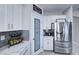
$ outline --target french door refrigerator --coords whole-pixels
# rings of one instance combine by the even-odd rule
[[[59,53],[67,54],[71,54],[72,52],[72,22],[67,21],[65,18],[59,18],[61,19],[56,19],[55,26],[55,34],[54,45],[53,50],[54,48],[54,52]]]

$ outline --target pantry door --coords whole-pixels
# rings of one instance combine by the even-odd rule
[[[40,48],[40,20],[36,18],[34,20],[34,52],[37,52]]]

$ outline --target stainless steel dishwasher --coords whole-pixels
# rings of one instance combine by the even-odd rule
[[[65,18],[60,18],[62,19],[56,19],[55,26],[55,38],[53,43],[54,47],[53,45],[54,52],[59,53],[67,54],[71,54],[72,52],[72,22],[67,21]]]

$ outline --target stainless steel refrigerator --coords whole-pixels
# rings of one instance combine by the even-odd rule
[[[58,53],[69,54],[73,53],[72,52],[72,22],[67,21],[65,18],[60,18],[62,19],[56,19],[55,26],[55,33],[54,31],[55,35],[54,42],[53,41],[54,44],[54,48],[53,46],[54,52]]]

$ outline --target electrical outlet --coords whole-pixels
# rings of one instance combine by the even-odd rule
[[[5,35],[1,35],[1,39],[0,40],[5,40]]]

